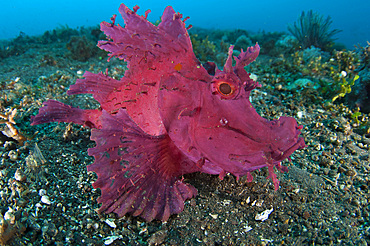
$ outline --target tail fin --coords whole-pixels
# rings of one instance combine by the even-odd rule
[[[53,100],[49,100],[43,103],[44,107],[40,108],[38,115],[31,117],[32,122],[31,125],[42,124],[52,122],[71,122],[73,123],[87,126],[91,128],[100,128],[99,118],[101,114],[101,111],[97,109],[89,110],[85,110],[73,107],[65,104],[58,101]]]

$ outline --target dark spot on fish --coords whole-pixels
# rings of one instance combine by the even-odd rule
[[[149,83],[143,83],[143,85],[151,86],[155,86],[156,84],[156,82],[150,82],[152,83],[147,82]]]

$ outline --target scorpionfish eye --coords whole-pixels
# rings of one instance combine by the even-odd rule
[[[212,94],[214,95],[218,95],[222,98],[220,99],[234,99],[239,93],[239,87],[235,82],[231,81],[219,80],[217,80],[212,82]]]

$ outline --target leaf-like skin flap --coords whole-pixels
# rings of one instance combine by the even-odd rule
[[[185,200],[195,196],[197,192],[195,188],[181,180],[182,174],[199,171],[194,162],[190,161],[172,142],[167,135],[159,136],[152,136],[145,133],[131,119],[125,110],[121,110],[115,115],[111,115],[104,110],[101,117],[102,129],[92,129],[91,138],[97,143],[96,147],[89,149],[89,155],[95,156],[95,162],[88,166],[88,171],[94,171],[98,176],[97,181],[93,184],[94,188],[100,188],[102,193],[98,201],[102,205],[98,212],[115,212],[120,218],[127,213],[141,217],[148,221],[155,219],[166,221],[170,215],[180,213],[183,209]]]

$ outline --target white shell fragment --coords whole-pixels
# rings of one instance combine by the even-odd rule
[[[44,195],[41,197],[41,202],[48,205],[51,205],[51,202],[48,196]]]
[[[244,232],[248,232],[252,230],[253,228],[246,223],[245,222],[244,226],[243,230],[244,228]]]
[[[246,225],[244,228],[244,231],[247,232],[251,231],[253,228],[249,226]]]
[[[251,73],[249,77],[250,77],[250,79],[254,80],[252,81],[257,81],[258,77],[256,74]]]
[[[209,213],[209,214],[213,219],[217,219],[218,218],[218,214],[213,214]]]
[[[108,219],[105,220],[105,221],[110,227],[115,228],[116,228],[116,224],[114,223],[115,222]]]
[[[264,221],[268,219],[269,216],[273,210],[273,208],[269,209],[268,209],[259,214],[256,214],[255,219],[256,220]]]
[[[116,239],[122,239],[122,235],[118,236],[110,236],[104,239],[105,240],[104,243],[105,245],[109,245],[113,243]]]

